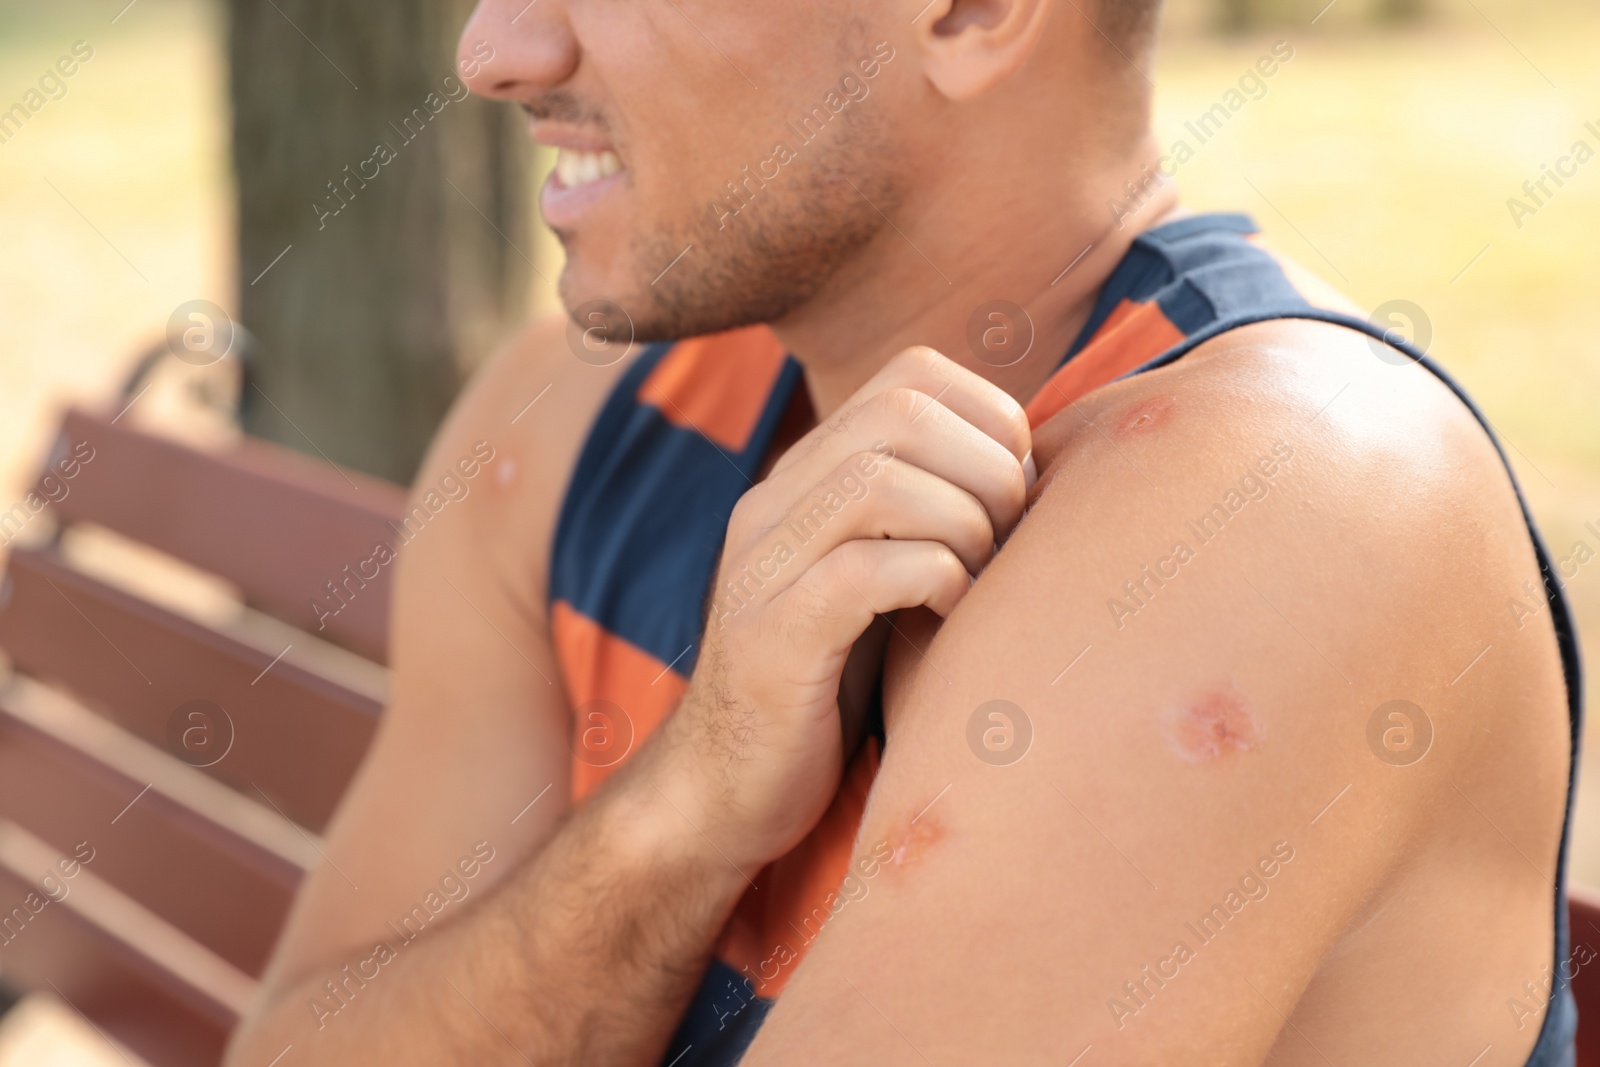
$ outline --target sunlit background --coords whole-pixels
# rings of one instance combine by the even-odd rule
[[[1370,309],[1401,299],[1422,310],[1432,353],[1473,392],[1499,431],[1556,556],[1567,556],[1578,541],[1600,553],[1600,293],[1600,158],[1585,163],[1533,201],[1524,189],[1583,141],[1600,153],[1600,10],[1575,3],[1462,0],[1247,3],[1174,0],[1155,71],[1160,137],[1198,144],[1184,126],[1210,109],[1278,41],[1293,48],[1293,58],[1176,175],[1189,207],[1251,212],[1274,242]],[[78,0],[63,4],[0,0],[0,108],[10,107],[80,39],[94,48],[66,88],[0,145],[0,506],[8,506],[32,484],[65,405],[117,410],[124,380],[141,351],[160,341],[173,308],[198,297],[233,309],[248,278],[238,277],[225,9],[206,0]],[[1581,791],[1573,848],[1574,879],[1600,885],[1600,792]],[[1600,630],[1599,557],[1568,580],[1592,663]],[[559,250],[531,224],[505,237],[553,278]],[[534,277],[528,306],[551,307],[551,287]],[[155,405],[143,424],[162,419]]]

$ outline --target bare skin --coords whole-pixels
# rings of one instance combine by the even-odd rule
[[[1504,600],[1538,573],[1500,464],[1476,425],[1429,375],[1372,361],[1363,339],[1336,329],[1281,323],[1249,329],[1171,368],[1103,390],[1034,436],[1045,471],[1026,522],[933,640],[902,624],[926,649],[892,646],[885,686],[889,743],[859,840],[895,840],[935,796],[936,841],[828,929],[774,1009],[745,1063],[851,1061],[866,1046],[893,1062],[1063,1062],[1091,1044],[1113,1063],[1419,1063],[1464,1051],[1464,1061],[1522,1064],[1543,1018],[1507,1011],[1523,981],[1550,973],[1552,897],[1568,749],[1561,670],[1549,628],[1518,627]],[[1119,631],[1102,605],[1281,439],[1295,456],[1248,524],[1227,529]],[[973,762],[962,737],[970,710],[999,696],[1028,711],[1036,733],[1025,760],[1001,769]],[[1396,697],[1422,705],[1437,732],[1425,759],[1401,768],[1374,759],[1365,734],[1370,715]],[[1281,840],[1295,854],[1227,929],[1204,947],[1188,929]],[[1140,1006],[1122,988],[1182,939],[1197,953]],[[1174,403],[1171,422],[1146,434],[1123,419],[1151,399]],[[1348,392],[1319,419],[1316,411],[1348,382]],[[1194,721],[1212,726],[1196,745]],[[1137,1011],[1109,1011],[1113,996]]]
[[[652,1063],[659,1059],[747,877],[797,842],[831,797],[855,729],[838,693],[852,647],[879,611],[900,608],[883,684],[888,742],[856,851],[887,841],[894,856],[870,898],[838,915],[798,969],[744,1062],[1071,1062],[1255,1064],[1468,1062],[1522,1064],[1543,1016],[1515,1020],[1505,1005],[1551,964],[1553,886],[1569,753],[1562,674],[1547,616],[1518,625],[1504,604],[1539,575],[1507,478],[1470,414],[1428,374],[1375,359],[1363,338],[1332,326],[1282,322],[1228,334],[1175,366],[1102,389],[1030,434],[1017,402],[1038,390],[1135,232],[1173,209],[1165,189],[1123,230],[1108,229],[1102,204],[1152,151],[1143,125],[1060,149],[1034,125],[1087,129],[1129,80],[1081,18],[1044,0],[958,1],[894,12],[896,53],[872,98],[910,131],[937,124],[949,157],[1007,161],[964,172],[912,138],[871,188],[891,189],[899,228],[880,227],[773,326],[803,364],[818,424],[781,443],[728,526],[723,573],[760,553],[762,533],[882,440],[894,451],[876,492],[752,609],[712,625],[686,697],[662,728],[581,810],[568,803],[572,713],[560,685],[545,606],[553,523],[583,435],[624,364],[597,369],[571,357],[562,323],[536,323],[481,373],[438,438],[417,485],[427,487],[483,440],[498,453],[471,493],[407,549],[397,579],[391,708],[280,945],[259,1008],[233,1043],[230,1064],[268,1063],[291,1043],[296,1063]],[[709,242],[703,195],[760,153],[762,111],[814,96],[812,72],[854,62],[859,42],[818,41],[804,14],[714,2],[615,11],[610,0],[544,0],[536,7],[486,1],[462,38],[497,45],[474,89],[522,103],[558,87],[603,110],[629,169],[628,189],[570,228],[567,302],[616,293],[641,325],[685,313],[651,292],[655,248],[630,240],[644,230]],[[1282,442],[1272,486],[1129,618],[1105,604]],[[331,1015],[310,1005],[470,853],[480,857],[469,891]],[[1010,292],[1037,321],[1036,357],[997,369],[971,355],[964,336],[971,307]],[[1029,754],[1011,767],[974,761],[965,732],[974,709],[999,698],[1018,705],[1034,727]],[[1404,768],[1376,759],[1366,732],[1375,709],[1398,698],[1425,708],[1435,732],[1427,757]],[[1264,890],[1205,945],[1184,932],[1249,874]],[[705,51],[706,33],[769,88],[758,97]],[[718,123],[689,124],[677,98],[719,101]],[[572,117],[542,120],[554,138],[603,137]],[[712,293],[718,280],[691,257],[677,267]],[[1195,958],[1163,965],[1182,938]],[[1039,78],[1078,81],[1043,97]]]

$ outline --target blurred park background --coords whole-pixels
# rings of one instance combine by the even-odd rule
[[[402,481],[460,381],[524,315],[552,308],[560,253],[531,210],[541,164],[523,143],[510,109],[452,100],[424,147],[402,149],[403,178],[373,188],[323,241],[303,197],[281,204],[275,176],[297,169],[334,178],[367,153],[319,156],[318,126],[353,130],[343,143],[364,143],[375,101],[394,100],[397,117],[449,74],[452,43],[469,5],[451,0],[411,0],[342,26],[361,5],[207,0],[0,0],[0,109],[11,107],[79,40],[93,47],[64,92],[0,138],[0,506],[27,492],[66,404],[121,409],[120,388],[142,353],[161,343],[175,307],[203,298],[239,315],[261,339],[264,404],[246,395],[246,429]],[[1173,0],[1155,71],[1160,138],[1175,142],[1278,40],[1293,46],[1293,59],[1176,176],[1190,208],[1250,211],[1275,243],[1370,309],[1401,299],[1424,311],[1433,354],[1474,393],[1500,432],[1557,557],[1581,541],[1600,551],[1600,295],[1600,162],[1581,167],[1534,202],[1524,190],[1582,141],[1600,150],[1600,9],[1568,0]],[[1574,878],[1600,883],[1600,761],[1588,760],[1574,843]],[[1590,663],[1600,663],[1600,565],[1586,565],[1570,581]],[[313,280],[295,286],[274,258],[281,246]],[[166,410],[155,400],[129,418],[159,428]],[[361,111],[344,91],[352,76],[367,80]],[[1510,198],[1537,209],[1515,217]]]

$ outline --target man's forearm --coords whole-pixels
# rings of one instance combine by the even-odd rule
[[[747,882],[693,824],[693,811],[670,786],[657,789],[662,752],[646,750],[565,824],[545,847],[475,909],[397,953],[335,1019],[313,1009],[330,974],[337,975],[343,959],[287,984],[234,1042],[230,1065],[260,1067],[293,1043],[297,1064],[380,1062],[395,1064],[649,1063],[660,1057],[702,973],[713,945]]]

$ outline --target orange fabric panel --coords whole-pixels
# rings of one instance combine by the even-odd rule
[[[1118,378],[1183,340],[1186,335],[1168,320],[1157,303],[1140,303],[1124,299],[1086,346],[1050,378],[1025,410],[1031,426],[1036,428],[1088,393]]]
[[[786,358],[786,349],[768,327],[762,325],[679,342],[655,367],[637,391],[638,402],[657,408],[670,423],[696,432],[729,451],[743,453],[770,396]]]
[[[578,801],[592,794],[613,770],[631,755],[678,703],[688,683],[654,657],[610,633],[566,603],[558,600],[553,607],[553,634],[558,660],[576,716],[573,767],[573,798]],[[624,724],[585,716],[584,704],[597,700],[610,701],[627,716]],[[587,759],[580,757],[583,731],[600,731]],[[614,756],[604,748],[607,743],[619,746]]]
[[[847,768],[839,791],[819,823],[796,848],[761,871],[754,879],[755,888],[747,890],[718,943],[716,956],[749,979],[759,997],[777,998],[836,907],[842,910],[850,901],[838,892],[852,864],[853,850],[870,788],[880,766],[877,739],[871,738]],[[856,880],[869,895],[874,877],[855,871]]]

